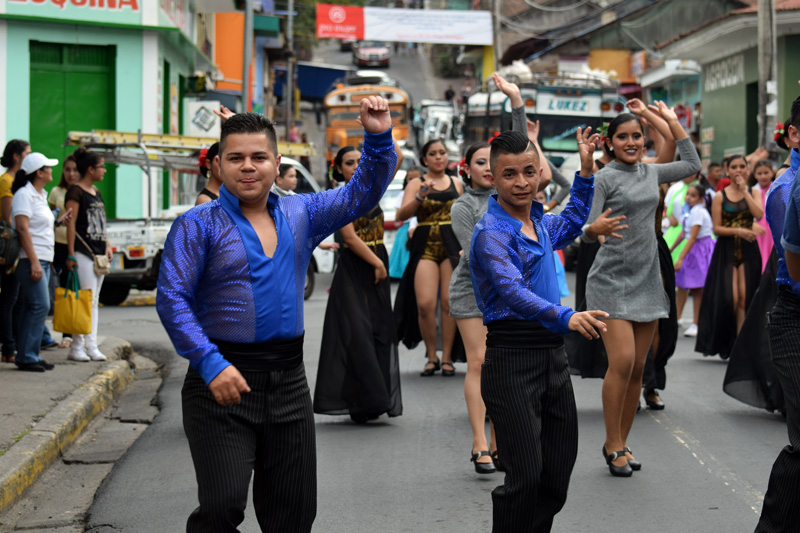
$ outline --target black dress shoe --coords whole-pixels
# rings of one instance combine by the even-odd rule
[[[611,454],[607,454],[605,446],[602,447],[602,452],[610,471],[611,475],[617,477],[632,477],[633,470],[629,464],[626,464],[622,466],[617,466],[613,464],[613,461],[620,457],[624,457],[624,451],[612,452]]]
[[[647,405],[649,409],[654,410],[663,410],[665,407],[665,405],[658,395],[655,389],[643,389],[643,396]]]
[[[56,367],[53,365],[43,360],[37,363],[44,368],[46,370],[52,370]]]
[[[490,454],[491,457],[494,465],[497,471],[501,472],[505,472],[505,468],[502,465],[498,457],[498,451],[496,450]]]
[[[481,474],[488,474],[495,473],[497,470],[493,462],[486,463],[482,463],[478,462],[478,458],[485,456],[490,456],[488,451],[473,452],[470,459],[474,464],[476,473]]]
[[[449,377],[455,376],[456,372],[455,373],[455,368],[452,362],[441,362],[441,368],[442,376]]]
[[[33,372],[45,372],[45,368],[38,363],[17,363],[18,370]]]
[[[637,471],[641,470],[642,466],[640,462],[634,459],[635,460],[628,460],[628,464],[631,468],[633,471]],[[628,447],[624,447],[622,451],[630,454],[633,455],[631,449]]]
[[[424,377],[433,375],[440,370],[440,363],[438,359],[435,361],[428,361],[425,366],[424,370],[419,374]]]

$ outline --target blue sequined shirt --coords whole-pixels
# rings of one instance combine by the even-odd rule
[[[510,319],[536,321],[552,332],[569,333],[568,321],[574,312],[571,308],[560,305],[560,297],[552,250],[563,248],[580,235],[591,208],[594,191],[593,178],[583,178],[577,172],[571,190],[571,199],[561,214],[544,216],[543,205],[534,201],[530,214],[538,239],[538,243],[521,233],[522,222],[509,215],[498,202],[495,194],[490,198],[487,212],[475,227],[470,248],[469,264],[477,303],[483,314],[485,324],[498,320]]]
[[[266,256],[256,232],[239,208],[238,200],[222,186],[219,199],[196,207],[177,218],[173,224],[164,247],[158,284],[157,312],[178,353],[189,360],[192,367],[209,383],[229,364],[209,338],[241,343],[293,338],[304,332],[303,297],[306,271],[313,251],[323,239],[343,226],[364,215],[378,203],[392,178],[396,162],[391,129],[381,134],[366,134],[360,162],[354,176],[345,187],[316,194],[299,194],[280,198],[271,192],[266,206],[275,221],[278,243],[272,258]]]
[[[765,215],[771,231],[776,252],[778,256],[778,273],[775,281],[780,285],[789,285],[795,294],[800,296],[800,282],[791,281],[785,259],[784,244],[787,240],[782,241],[782,236],[787,237],[787,229],[791,232],[791,228],[785,228],[785,223],[787,219],[787,208],[790,203],[790,198],[793,190],[798,190],[796,177],[800,164],[800,153],[794,148],[791,153],[791,167],[784,172],[770,187],[767,198]],[[794,233],[795,242],[800,242],[800,234]]]

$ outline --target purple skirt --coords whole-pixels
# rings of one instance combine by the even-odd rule
[[[675,276],[676,282],[676,286],[683,289],[692,289],[704,287],[709,267],[714,250],[715,242],[712,237],[703,237],[695,242],[691,249],[684,259],[681,270],[676,272]]]

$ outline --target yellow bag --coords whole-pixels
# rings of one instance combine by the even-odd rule
[[[67,281],[67,288],[57,287],[55,293],[53,327],[58,332],[73,334],[90,334],[92,327],[92,293],[91,289],[80,290],[76,273],[70,272]]]

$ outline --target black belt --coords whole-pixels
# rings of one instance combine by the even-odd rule
[[[521,320],[499,320],[491,322],[487,325],[488,332],[486,342],[486,347],[492,347],[512,349],[541,348],[557,348],[564,345],[563,335],[551,332],[538,322]]]
[[[253,343],[240,343],[213,339],[209,340],[218,346],[221,355],[240,371],[252,371],[256,372],[289,370],[295,368],[303,362],[303,347],[304,333],[296,337],[288,339],[279,339]]]

